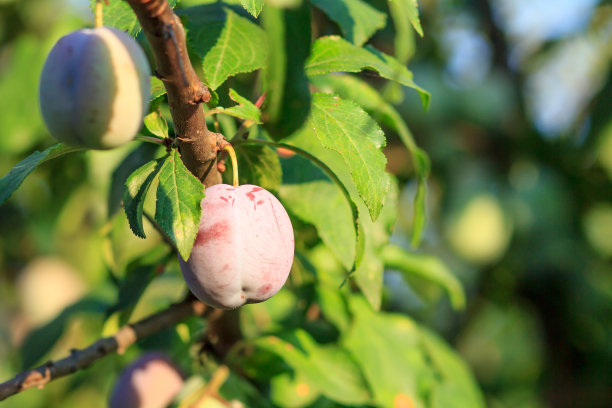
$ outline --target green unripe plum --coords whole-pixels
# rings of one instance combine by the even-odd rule
[[[144,52],[136,42],[128,34],[113,28],[101,27],[99,28],[78,30],[61,38],[55,45],[46,59],[41,76],[39,95],[41,112],[45,123],[52,136],[66,144],[93,149],[111,149],[132,140],[139,130],[144,116],[148,111],[150,88],[150,68]]]
[[[157,352],[148,352],[143,355],[126,369],[118,379],[109,402],[109,408],[162,408],[168,406],[179,392],[184,384],[183,376],[178,368],[165,354]]]

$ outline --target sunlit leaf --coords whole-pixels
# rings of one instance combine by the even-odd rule
[[[358,47],[337,36],[327,36],[320,38],[315,42],[306,66],[306,73],[310,76],[327,74],[333,72],[359,72],[363,70],[372,70],[377,72],[381,77],[392,80],[416,90],[420,95],[423,106],[427,108],[429,104],[430,94],[422,88],[415,84],[412,73],[402,64],[392,57],[370,46]]]
[[[197,234],[202,212],[200,204],[204,196],[204,187],[201,183],[184,165],[177,150],[173,150],[163,163],[159,173],[159,182],[156,195],[157,199],[156,204],[155,219],[168,236],[175,242],[181,256],[187,261]]]
[[[345,38],[353,44],[360,46],[364,43],[377,31],[383,28],[386,23],[386,15],[362,0],[311,0],[311,3],[325,12],[331,20],[335,21],[340,27]]]
[[[264,31],[248,19],[240,16],[220,3],[183,9],[179,14],[186,17],[185,25],[187,32],[188,42],[193,50],[202,58],[202,67],[210,88],[215,90],[229,77],[240,73],[249,72],[263,67],[267,57],[267,43]]]

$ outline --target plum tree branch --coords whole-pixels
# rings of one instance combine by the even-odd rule
[[[86,368],[96,361],[113,352],[123,353],[125,349],[137,341],[152,334],[174,325],[190,316],[203,315],[207,308],[202,302],[190,297],[184,301],[173,305],[168,308],[135,323],[121,327],[115,335],[100,339],[88,347],[80,350],[72,350],[70,356],[56,361],[50,361],[34,369],[20,373],[13,378],[0,385],[0,401],[29,388],[36,387],[41,388],[49,382],[53,380],[73,373],[78,370]]]
[[[173,11],[167,0],[126,0],[135,13],[152,48],[156,66],[156,74],[163,82],[166,89],[170,110],[178,138],[181,157],[186,167],[207,186],[221,183],[221,176],[217,169],[216,163],[218,148],[217,143],[218,135],[207,128],[204,113],[200,103],[210,101],[210,91],[200,80],[194,70],[188,55],[184,28],[180,20]]]

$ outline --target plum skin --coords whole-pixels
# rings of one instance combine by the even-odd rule
[[[139,130],[144,116],[148,111],[150,90],[150,69],[146,56],[138,44],[128,34],[113,28],[101,27],[99,28],[78,30],[59,39],[47,57],[41,75],[39,91],[39,100],[42,117],[51,135],[60,141],[70,145],[94,149],[111,149],[132,140]]]
[[[117,381],[109,402],[109,408],[164,408],[171,402],[181,389],[184,383],[183,376],[178,367],[164,354],[160,352],[147,352],[124,370]]]
[[[225,309],[234,309],[248,303],[257,303],[268,299],[280,290],[288,277],[293,262],[294,250],[294,240],[293,229],[288,214],[276,197],[263,188],[248,184],[235,187],[224,184],[218,184],[205,189],[205,198],[201,201],[202,213],[198,233],[190,256],[186,263],[179,255],[182,273],[191,291],[203,302],[214,307]]]

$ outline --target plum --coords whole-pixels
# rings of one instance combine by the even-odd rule
[[[179,258],[183,275],[191,291],[203,302],[217,308],[234,309],[248,303],[256,303],[266,300],[278,292],[285,282],[291,269],[294,253],[294,239],[292,226],[288,214],[276,197],[263,188],[248,184],[235,187],[223,183],[206,188],[205,197],[201,203],[202,215],[197,236],[190,256],[187,262]]]
[[[134,138],[139,130],[144,116],[148,111],[150,87],[150,69],[146,56],[138,44],[127,34],[114,28],[100,27],[92,29],[82,29],[71,33],[59,39],[46,59],[41,76],[39,93],[40,107],[43,119],[51,135],[60,141],[70,145],[94,149],[110,149],[126,143]]]
[[[109,408],[162,408],[170,404],[181,389],[184,382],[182,374],[176,365],[165,354],[158,352],[149,352],[144,354],[124,371],[118,379],[109,402]]]

